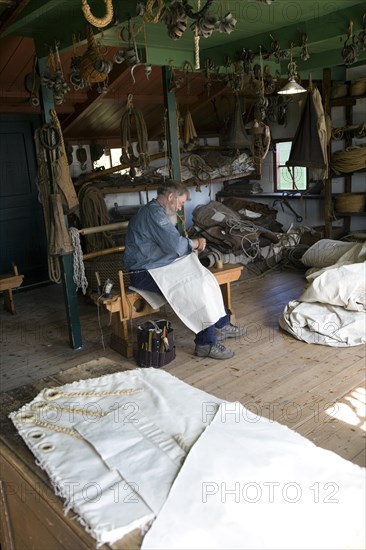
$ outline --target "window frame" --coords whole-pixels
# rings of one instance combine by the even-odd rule
[[[278,145],[281,143],[292,143],[293,139],[291,138],[282,138],[274,140],[275,146],[275,150],[273,153],[273,172],[274,192],[278,193],[282,193],[291,192],[289,193],[303,192],[307,190],[309,185],[309,170],[305,167],[299,167],[305,170],[306,185],[304,189],[299,189],[295,187],[292,181],[292,188],[282,189],[278,189],[279,181],[278,173],[281,168],[286,167],[286,165],[282,165],[277,161],[278,157]],[[296,167],[290,167],[290,169],[295,170]]]

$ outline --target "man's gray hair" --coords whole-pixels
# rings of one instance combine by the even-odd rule
[[[186,195],[189,201],[190,196],[188,187],[184,183],[169,179],[166,179],[163,184],[161,184],[157,191],[158,196],[164,195],[162,196],[168,196],[171,192],[177,197],[184,195]]]

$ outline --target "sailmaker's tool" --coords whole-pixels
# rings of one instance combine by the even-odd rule
[[[296,221],[300,223],[301,222],[303,221],[303,217],[296,212],[287,199],[288,196],[291,196],[291,194],[285,193],[283,193],[281,197],[281,198],[274,200],[272,206],[274,207],[276,203],[280,203],[283,213],[284,211],[284,206],[285,206],[294,214]]]

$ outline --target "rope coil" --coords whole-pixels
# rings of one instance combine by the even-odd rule
[[[230,219],[225,222],[229,229],[229,233],[233,235],[241,235],[241,245],[243,252],[245,256],[251,259],[255,259],[260,253],[260,244],[259,242],[260,232],[256,226],[252,222],[245,220],[240,220]],[[244,247],[244,242],[249,242],[249,247]]]
[[[350,173],[356,171],[361,170],[366,168],[366,146],[352,146],[345,149],[345,151],[337,151],[332,155],[330,164],[331,168],[336,174],[345,173]]]
[[[89,5],[87,0],[82,0],[82,9],[84,16],[88,23],[89,23],[95,27],[99,28],[103,28],[110,24],[112,20],[113,16],[113,7],[112,0],[104,0],[106,7],[106,13],[104,17],[100,18],[95,17],[92,13]]]
[[[121,161],[129,166],[147,168],[149,164],[148,147],[148,137],[146,124],[142,112],[133,106],[133,95],[129,93],[126,106],[121,118],[120,125],[121,146],[122,150]],[[132,135],[132,123],[134,120],[136,127],[138,157],[134,153]]]

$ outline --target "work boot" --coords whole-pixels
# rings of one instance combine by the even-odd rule
[[[224,340],[228,338],[238,338],[244,334],[244,329],[240,327],[234,325],[230,323],[221,328],[216,328],[215,326],[215,335],[217,340],[220,341]]]
[[[196,345],[195,350],[195,355],[199,357],[209,357],[215,359],[223,360],[231,358],[236,354],[231,350],[219,343],[216,344]]]

